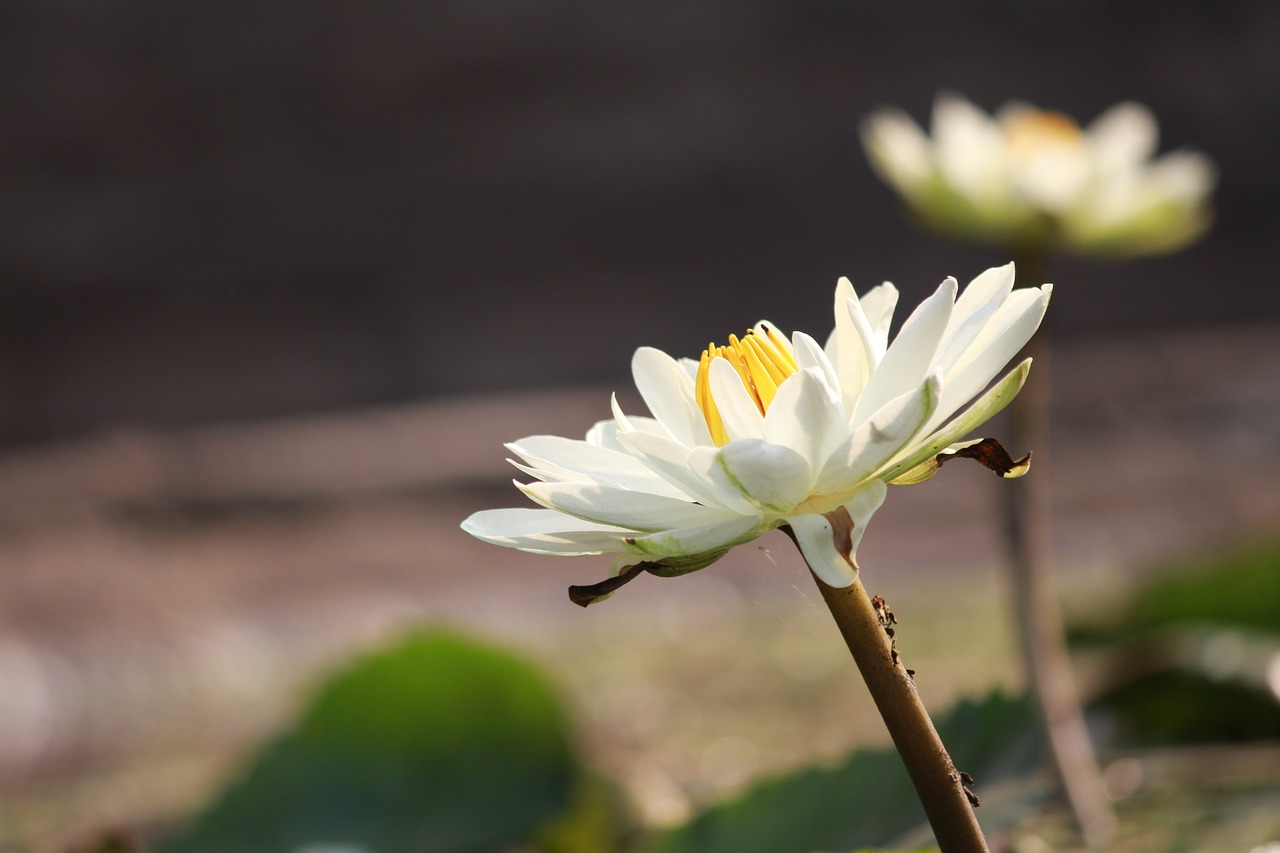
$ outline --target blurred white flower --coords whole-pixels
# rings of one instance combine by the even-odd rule
[[[1081,254],[1127,256],[1169,252],[1201,236],[1210,223],[1209,195],[1216,184],[1216,168],[1206,156],[1181,149],[1152,160],[1157,146],[1157,123],[1148,108],[1133,102],[1114,105],[1083,130],[1067,115],[1042,111],[1022,103],[1009,103],[992,116],[959,96],[943,94],[935,100],[930,137],[902,111],[888,108],[869,116],[863,124],[863,143],[873,166],[926,225],[948,236],[1022,248],[1062,247]]]
[[[859,298],[847,279],[841,279],[835,293],[835,328],[824,347],[802,331],[788,339],[766,321],[724,346],[710,345],[699,360],[676,359],[654,348],[639,348],[631,362],[635,383],[653,417],[626,415],[613,401],[613,418],[594,425],[584,440],[536,435],[507,445],[521,461],[512,463],[534,481],[516,486],[544,509],[503,509],[478,512],[463,522],[463,530],[485,541],[534,553],[568,555],[616,553],[611,581],[585,590],[578,603],[589,603],[644,570],[661,575],[680,574],[707,566],[732,548],[776,527],[788,528],[814,571],[830,586],[847,587],[856,578],[855,550],[868,520],[885,499],[886,485],[922,482],[954,455],[972,456],[1007,477],[1025,473],[1027,460],[1015,462],[993,441],[957,443],[1007,404],[1023,385],[1031,360],[1021,363],[957,418],[950,417],[980,392],[1033,335],[1046,309],[1052,286],[1014,290],[1014,268],[1011,264],[981,273],[957,298],[958,284],[951,277],[908,318],[891,346],[887,338],[898,291],[886,282]]]

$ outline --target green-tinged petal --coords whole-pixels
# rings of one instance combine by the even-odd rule
[[[784,520],[789,525],[806,562],[817,577],[829,586],[837,588],[847,587],[857,579],[856,550],[871,517],[884,501],[887,489],[883,483],[874,480],[841,507],[826,515],[808,514],[789,517]]]
[[[1011,479],[1022,477],[1029,472],[1031,457],[1029,453],[1021,459],[1014,460],[996,439],[982,438],[953,444],[893,480],[889,481],[889,485],[915,485],[931,479],[946,462],[959,458],[970,458],[979,462],[1002,478]]]
[[[722,522],[694,527],[675,529],[629,539],[625,542],[633,551],[654,559],[722,552],[736,545],[753,540],[771,527],[759,515],[732,519]]]
[[[909,450],[877,475],[882,481],[893,482],[925,461],[934,457],[944,449],[958,442],[1001,410],[1014,398],[1021,389],[1029,372],[1032,360],[1027,358],[1005,376],[961,414],[927,439]]]
[[[956,298],[958,285],[954,278],[949,277],[910,316],[891,345],[851,414],[851,426],[856,427],[905,390],[918,387],[929,371],[949,322]]]
[[[717,357],[711,360],[708,373],[711,395],[730,441],[745,438],[760,438],[763,433],[764,417],[747,390],[740,375],[725,357]],[[711,444],[709,440],[701,444]]]
[[[761,512],[785,514],[808,497],[812,471],[803,456],[793,450],[754,439],[747,439],[729,444],[710,454],[696,452],[690,456],[690,465],[694,470],[726,490],[736,490]]]
[[[916,439],[920,431],[932,416],[941,394],[941,380],[936,373],[930,375],[917,389],[889,402],[863,424],[833,453],[816,480],[813,490],[815,494],[838,494],[866,479]]]
[[[631,360],[633,376],[637,388],[653,416],[664,426],[672,437],[686,446],[709,443],[711,439],[705,420],[695,401],[693,381],[673,358],[660,350],[650,347],[640,347]]]
[[[632,531],[617,527],[589,522],[549,509],[509,508],[475,512],[460,525],[464,531],[486,542],[534,553],[567,556],[591,555],[618,551],[623,549],[622,537],[632,535]]]
[[[786,379],[780,387],[765,416],[764,423],[764,439],[771,444],[790,448],[804,457],[810,470],[814,472],[820,469],[828,457],[849,433],[838,395],[825,382],[818,369],[809,368],[799,371]]]
[[[688,501],[602,485],[539,482],[524,484],[515,485],[535,502],[549,508],[601,524],[622,526],[636,531],[649,532],[711,523],[726,520],[737,515],[726,510],[707,507]]]
[[[716,449],[707,447],[696,448],[692,451],[667,436],[636,432],[619,434],[619,438],[633,455],[656,474],[687,493],[689,497],[708,507],[723,507],[741,514],[756,514],[756,507],[745,499],[736,489],[727,489],[690,468],[690,455],[703,453],[714,455]]]
[[[506,446],[531,467],[575,481],[605,483],[627,489],[687,499],[689,495],[674,487],[628,453],[596,446],[584,441],[548,435],[527,437]]]

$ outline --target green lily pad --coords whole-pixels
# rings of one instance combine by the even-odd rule
[[[873,845],[914,849],[933,840],[925,816],[899,757],[892,748],[855,751],[841,766],[807,769],[766,781],[734,800],[710,808],[686,824],[663,834],[648,848],[647,853],[804,853],[853,850]],[[1044,751],[1030,702],[995,693],[983,700],[962,702],[936,725],[958,768],[974,775],[983,804],[977,815],[987,833],[1017,823],[1042,799],[1045,787],[1038,771],[1043,765]]]
[[[301,849],[347,849],[386,853],[476,853],[506,850],[545,831],[574,837],[567,827],[555,827],[555,820],[582,809],[583,793],[595,789],[578,764],[562,702],[543,675],[528,663],[498,649],[443,632],[414,636],[354,664],[321,689],[296,728],[263,748],[244,773],[185,834],[157,847],[159,853],[292,853]],[[588,850],[580,844],[559,846],[565,850]],[[607,835],[608,821],[598,822]]]

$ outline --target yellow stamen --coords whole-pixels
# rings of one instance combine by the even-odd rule
[[[1061,113],[1037,111],[1028,109],[1014,114],[1004,121],[1004,131],[1012,156],[1025,159],[1032,157],[1044,149],[1051,148],[1075,147],[1083,143],[1083,133],[1077,123],[1071,117]]]
[[[749,395],[761,413],[765,413],[783,381],[798,370],[789,341],[771,326],[762,324],[757,329],[749,330],[741,339],[734,335],[730,335],[726,346],[709,345],[700,358],[695,384],[695,399],[705,418],[713,440],[718,447],[728,444],[730,440],[711,393],[709,375],[711,363],[715,358],[724,358],[736,371]]]

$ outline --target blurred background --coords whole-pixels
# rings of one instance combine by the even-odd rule
[[[879,735],[844,716],[863,699],[825,650],[831,637],[784,540],[766,540],[675,589],[651,577],[585,614],[566,602],[564,584],[596,581],[604,565],[504,553],[470,542],[455,528],[470,510],[516,503],[500,442],[539,431],[576,435],[607,414],[608,392],[629,393],[628,358],[640,343],[687,355],[760,319],[825,335],[838,275],[863,289],[890,278],[912,305],[948,274],[963,280],[1008,259],[987,249],[946,245],[913,230],[860,152],[859,123],[871,109],[895,104],[925,122],[937,90],[957,90],[988,110],[1016,97],[1088,121],[1118,100],[1142,100],[1159,117],[1163,150],[1198,148],[1220,164],[1216,227],[1204,241],[1172,257],[1110,264],[1053,261],[1056,430],[1051,451],[1059,554],[1080,610],[1114,611],[1133,585],[1163,573],[1169,557],[1212,552],[1280,533],[1280,297],[1272,266],[1280,228],[1280,5],[1263,2],[805,2],[630,5],[557,2],[116,4],[58,0],[0,8],[0,652],[0,793],[0,851],[36,840],[52,844],[105,824],[175,819],[199,804],[250,743],[285,720],[309,677],[373,638],[437,615],[509,639],[561,668],[603,759],[626,769],[637,797],[658,821],[761,772]],[[892,500],[863,549],[892,594],[935,615],[939,587],[990,605],[983,664],[949,659],[935,699],[1021,679],[1003,614],[991,485],[981,472],[948,471],[934,486]],[[758,730],[788,702],[745,675],[694,715],[679,678],[657,661],[673,647],[709,648],[708,667],[746,642],[780,645],[765,658],[822,700],[825,740]],[[627,665],[587,654],[582,638],[614,636],[628,626]],[[762,746],[744,763],[706,758],[724,732]],[[976,631],[948,615],[918,654],[948,653],[947,630]]]

